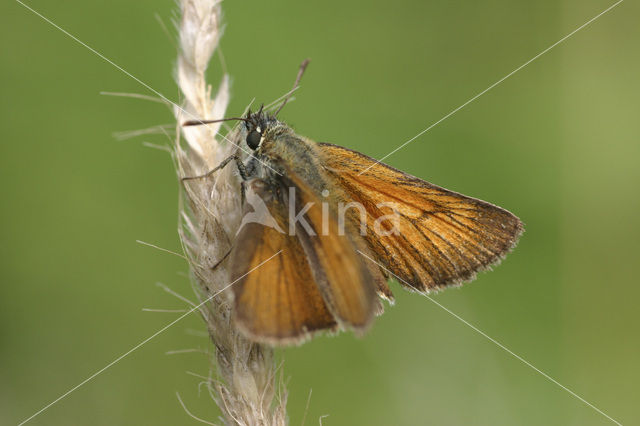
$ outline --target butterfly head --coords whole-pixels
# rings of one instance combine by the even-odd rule
[[[257,112],[253,113],[249,110],[244,121],[244,126],[247,133],[246,140],[247,146],[253,150],[257,150],[262,144],[268,131],[278,123],[278,121],[275,117],[265,112],[264,111],[262,106]]]

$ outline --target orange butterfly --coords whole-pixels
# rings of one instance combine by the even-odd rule
[[[259,111],[241,118],[225,119],[243,121],[250,156],[233,155],[207,174],[183,179],[205,178],[234,160],[242,177],[245,218],[228,260],[235,298],[234,314],[237,327],[253,340],[273,344],[298,343],[318,332],[349,329],[361,334],[370,326],[375,315],[382,313],[381,298],[393,302],[393,296],[386,282],[393,277],[410,290],[423,293],[472,280],[476,273],[500,261],[515,245],[523,230],[522,222],[513,214],[492,204],[444,189],[395,169],[358,152],[327,143],[316,143],[297,134],[275,116],[287,102],[288,96],[274,115]],[[221,120],[187,121],[185,125],[204,124]],[[281,253],[254,272],[247,273],[279,252]],[[296,79],[295,90],[306,65],[305,60]]]

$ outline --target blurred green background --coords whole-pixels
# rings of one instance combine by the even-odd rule
[[[628,0],[386,160],[390,164],[435,183],[504,206],[520,216],[528,228],[515,252],[496,270],[463,287],[436,295],[436,300],[623,424],[639,424],[640,337],[638,265],[640,249],[639,191],[640,33],[638,4]],[[172,123],[172,114],[160,104],[101,96],[100,91],[148,93],[143,87],[14,1],[1,3],[2,86],[0,164],[2,195],[0,215],[0,424],[17,424],[169,322],[179,314],[142,312],[142,307],[181,309],[185,305],[153,285],[159,281],[192,298],[184,260],[135,243],[137,239],[179,251],[176,228],[178,187],[168,154],[143,147],[142,142],[166,143],[165,136],[148,136],[127,141],[115,141],[113,132]],[[303,135],[349,147],[380,158],[614,3],[604,0],[343,2],[245,1],[224,1],[226,31],[221,45],[233,82],[230,115],[238,114],[251,99],[267,103],[289,90],[299,62],[307,56],[313,60],[295,101],[280,115]],[[283,351],[285,376],[288,380],[290,424],[300,425],[309,392],[313,391],[305,424],[313,425],[324,414],[323,425],[604,425],[613,423],[425,298],[394,287],[397,300],[363,340],[346,333]],[[212,350],[196,314],[173,327],[31,421],[33,425],[196,424],[177,403],[177,391],[194,414],[212,421],[220,414],[206,392],[198,393],[198,379],[184,372],[207,373],[207,358],[200,352],[166,356],[167,351],[194,348]],[[179,99],[172,76],[176,50],[154,15],[168,23],[176,7],[173,0],[32,1],[28,4],[166,96]],[[220,64],[212,63],[211,82],[219,81]]]

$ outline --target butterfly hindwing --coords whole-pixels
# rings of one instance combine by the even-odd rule
[[[370,324],[375,314],[381,312],[381,305],[376,296],[375,278],[366,261],[358,252],[358,247],[350,235],[340,231],[336,215],[333,210],[323,210],[321,201],[316,193],[300,176],[290,172],[286,181],[286,186],[295,190],[296,197],[294,210],[298,212],[308,206],[304,219],[309,224],[309,229],[298,224],[296,233],[311,265],[312,272],[328,307],[342,327],[363,333]],[[287,202],[294,203],[293,199]]]

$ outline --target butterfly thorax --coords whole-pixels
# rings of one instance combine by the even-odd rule
[[[247,172],[250,179],[258,178],[270,183],[281,182],[291,174],[315,174],[319,169],[318,159],[313,147],[313,142],[296,134],[294,130],[285,123],[266,113],[260,111],[247,114],[247,120],[244,127],[246,132],[246,142],[250,150],[246,162]]]

